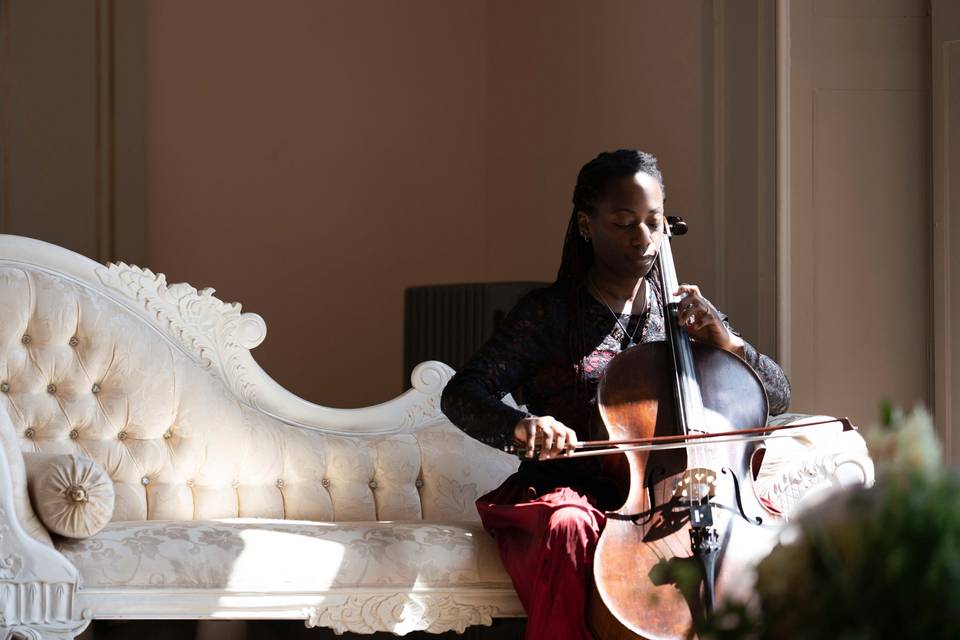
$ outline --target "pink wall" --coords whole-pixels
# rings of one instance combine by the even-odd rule
[[[489,264],[492,279],[553,278],[558,266],[563,235],[572,207],[571,198],[578,169],[601,151],[636,147],[654,153],[661,161],[668,194],[667,208],[695,220],[703,207],[703,127],[704,97],[701,92],[701,2],[541,2],[492,2],[488,16],[487,191],[495,231],[491,241],[508,259]],[[708,233],[701,229],[678,244],[681,275],[704,281]]]
[[[668,207],[694,220],[703,208],[701,3],[686,2],[453,2],[442,0],[292,2],[152,0],[147,15],[147,140],[148,266],[176,281],[217,288],[219,296],[264,316],[270,332],[255,354],[262,366],[282,384],[307,399],[331,406],[357,406],[386,400],[401,391],[403,288],[424,283],[553,278],[577,170],[600,150],[641,147],[660,156],[667,181]],[[708,233],[690,235],[678,249],[684,278],[710,287]]]

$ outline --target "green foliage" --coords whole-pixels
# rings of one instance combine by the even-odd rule
[[[960,476],[953,472],[917,472],[880,483],[871,489],[853,488],[802,514],[795,523],[796,542],[779,544],[758,567],[758,605],[750,607],[740,603],[729,604],[715,615],[700,632],[702,638],[840,639],[905,638],[960,638]]]
[[[886,428],[893,428],[895,417],[893,405],[888,400],[884,400],[881,404],[880,410],[881,418],[881,425]]]

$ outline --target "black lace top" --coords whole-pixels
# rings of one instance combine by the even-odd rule
[[[589,423],[596,410],[596,387],[607,363],[629,345],[620,323],[632,334],[637,329],[634,340],[639,343],[665,340],[663,308],[657,286],[651,281],[647,287],[647,306],[643,315],[621,316],[619,324],[605,305],[587,293],[582,311],[586,343],[583,367],[589,390],[587,395],[575,393],[578,378],[569,350],[568,324],[575,318],[567,285],[557,284],[531,291],[519,301],[496,330],[495,335],[480,348],[446,386],[442,396],[441,409],[450,420],[472,437],[498,448],[512,444],[514,427],[518,421],[528,415],[551,416],[576,431],[581,439],[589,439]],[[767,394],[770,414],[780,414],[789,407],[790,386],[785,374],[776,362],[746,343],[744,358],[759,375]],[[500,400],[507,394],[520,388],[529,413],[512,408]]]

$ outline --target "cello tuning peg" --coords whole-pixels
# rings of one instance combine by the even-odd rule
[[[686,234],[688,230],[687,224],[682,217],[676,216],[667,216],[667,223],[669,224],[672,235],[679,236]]]

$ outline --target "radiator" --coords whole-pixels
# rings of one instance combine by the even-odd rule
[[[542,282],[502,282],[419,286],[406,288],[404,299],[404,388],[410,387],[410,374],[416,365],[425,360],[439,360],[458,370],[469,358],[493,333],[498,324],[521,297],[531,289],[548,285]]]

